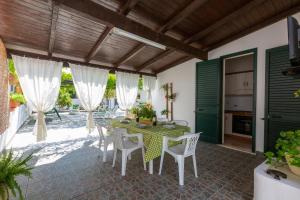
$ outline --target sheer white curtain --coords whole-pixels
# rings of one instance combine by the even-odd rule
[[[151,101],[151,97],[152,99],[151,95],[155,88],[156,84],[156,77],[148,76],[143,75],[143,90],[147,91],[148,94],[147,95],[148,100]]]
[[[45,120],[44,113],[52,109],[55,105],[59,92],[61,80],[62,62],[59,62],[44,60],[22,57],[14,55],[12,56],[17,74],[18,74],[21,87],[28,106],[33,111],[37,112],[37,118],[36,123],[34,129],[34,133],[37,137],[37,141],[41,141],[46,139],[47,133],[46,125]]]
[[[74,84],[77,95],[84,109],[88,111],[87,122],[86,126],[90,133],[95,127],[94,118],[93,120],[92,112],[99,106],[101,102],[106,88],[108,76],[109,71],[108,70],[89,67],[72,64],[70,64]]]
[[[133,107],[134,104],[136,100],[138,91],[138,86],[139,76],[138,74],[134,74],[121,72],[116,72],[116,95],[119,106],[122,110],[126,110],[126,112]]]

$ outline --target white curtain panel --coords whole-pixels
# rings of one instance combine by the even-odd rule
[[[77,95],[80,101],[82,106],[88,113],[86,126],[90,133],[95,127],[95,125],[92,113],[100,104],[103,98],[107,83],[109,70],[108,70],[89,67],[80,65],[70,64],[74,84]]]
[[[155,90],[156,82],[156,77],[148,76],[143,75],[143,90],[147,91],[148,95],[147,99],[148,97],[148,101],[149,99],[151,102],[151,97],[152,99],[151,95],[154,90]]]
[[[126,110],[127,111],[132,108],[136,101],[137,96],[138,92],[138,87],[139,75],[137,74],[128,73],[120,72],[116,72],[116,95],[119,106],[122,110]]]
[[[37,120],[34,129],[34,133],[36,136],[38,142],[46,139],[47,133],[46,125],[45,120],[44,113],[52,109],[55,105],[56,101],[58,97],[61,80],[62,62],[58,62],[31,58],[22,57],[14,55],[12,56],[17,74],[18,74],[21,87],[28,106],[33,111],[37,112]]]

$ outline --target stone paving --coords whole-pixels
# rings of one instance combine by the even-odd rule
[[[252,155],[236,151],[212,144],[200,142],[197,147],[197,156],[198,178],[194,178],[192,159],[187,157],[185,164],[185,186],[178,186],[178,176],[177,165],[172,157],[166,155],[162,175],[158,176],[159,159],[154,160],[154,174],[152,175],[143,170],[141,155],[139,151],[133,153],[132,158],[127,164],[126,176],[122,178],[120,173],[121,161],[121,154],[117,157],[116,167],[112,169],[112,147],[109,148],[108,159],[106,163],[102,163],[102,153],[99,149],[97,133],[87,134],[85,127],[85,117],[82,113],[74,116],[63,114],[61,122],[52,115],[47,121],[49,141],[40,143],[35,143],[32,136],[33,120],[28,120],[15,137],[12,147],[15,151],[27,154],[36,151],[30,165],[34,166],[32,180],[20,176],[19,181],[27,200],[53,200],[60,199],[87,200],[110,199],[151,199],[155,200],[164,199],[203,199],[216,200],[220,199],[233,200],[251,200],[253,196],[253,169],[264,160],[262,155]],[[102,120],[97,123],[104,123]]]

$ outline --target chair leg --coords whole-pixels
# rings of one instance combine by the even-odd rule
[[[113,162],[112,168],[113,166],[114,168],[116,159],[117,153],[117,149],[114,149],[114,153]]]
[[[161,155],[160,166],[159,171],[159,175],[161,175],[162,167],[163,166],[164,154],[166,152],[163,151]]]
[[[104,145],[103,158],[103,162],[106,162],[107,152],[107,150],[108,144],[106,140],[104,140]]]
[[[178,163],[179,179],[179,185],[183,186],[184,184],[184,157],[178,157]]]
[[[196,158],[195,154],[192,155],[194,168],[195,177],[197,178],[198,177],[197,172]]]
[[[123,150],[122,151],[122,164],[121,175],[124,176],[125,176],[126,172],[127,158],[127,152]]]
[[[142,156],[144,168],[144,170],[148,170],[146,168],[145,155],[145,151],[143,146],[142,149]]]

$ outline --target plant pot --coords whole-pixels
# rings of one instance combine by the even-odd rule
[[[10,100],[10,105],[9,103],[10,107],[10,111],[12,111],[17,107],[21,104],[20,103],[16,101]]]
[[[2,191],[4,191],[3,197],[4,197],[3,199],[1,193],[0,195],[0,200],[8,200],[8,189],[6,185],[2,183],[0,183],[1,192]]]
[[[291,157],[287,154],[286,153],[285,157],[288,164],[289,168],[291,171],[293,173],[298,176],[300,176],[300,167],[295,166],[290,164]]]
[[[140,117],[139,122],[140,124],[151,125],[152,125],[152,120],[148,119],[141,119]]]

